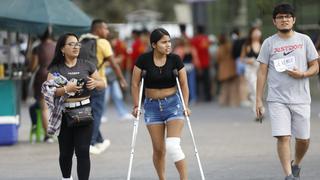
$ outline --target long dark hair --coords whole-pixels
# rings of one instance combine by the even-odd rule
[[[72,33],[66,33],[59,37],[59,38],[56,45],[54,56],[52,61],[48,68],[48,69],[55,65],[62,64],[63,64],[65,60],[65,56],[63,54],[61,50],[65,45],[66,41],[68,37],[73,36],[77,38],[78,41],[78,36],[76,34]]]
[[[261,30],[257,27],[251,27],[251,29],[249,31],[248,36],[246,40],[244,45],[247,46],[245,47],[251,46],[252,42],[252,35],[255,30]],[[260,41],[259,39],[260,44],[262,44],[262,37],[260,37]]]
[[[153,43],[157,43],[162,37],[166,35],[170,37],[170,34],[163,28],[158,28],[156,29],[151,32],[150,39],[150,44],[153,49],[152,45]]]

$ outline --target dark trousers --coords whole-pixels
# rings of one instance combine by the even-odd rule
[[[201,93],[203,92],[204,98],[204,100],[208,102],[212,100],[211,89],[211,84],[209,68],[205,68],[201,69],[202,72],[197,74],[197,89],[198,97],[201,97]]]
[[[92,109],[92,113],[94,120],[93,125],[93,129],[91,141],[91,145],[95,145],[97,143],[101,143],[105,140],[103,138],[100,130],[101,120],[103,114],[103,110],[105,106],[105,89],[101,90],[96,90],[92,91],[90,98],[90,101]]]
[[[60,153],[59,158],[60,167],[62,174],[64,178],[68,178],[71,176],[72,160],[74,152],[75,152],[77,159],[77,172],[79,180],[88,180],[90,172],[90,162],[89,149],[92,132],[92,124],[86,126],[76,127],[68,127],[65,120],[65,116],[63,116],[62,121],[60,133],[58,137],[59,145],[59,149]]]
[[[36,125],[37,123],[37,114],[36,110],[41,108],[40,107],[39,101],[37,101],[29,107],[29,112],[32,124],[32,125]]]

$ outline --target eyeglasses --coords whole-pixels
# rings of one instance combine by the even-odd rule
[[[70,46],[74,48],[81,48],[81,43],[79,42],[71,42],[66,44],[66,45]]]
[[[276,16],[275,19],[280,20],[285,19],[289,19],[293,17],[292,15],[283,15],[279,16]]]

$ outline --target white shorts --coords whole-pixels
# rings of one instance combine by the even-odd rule
[[[275,102],[268,102],[269,113],[271,122],[272,136],[285,136],[289,135],[299,139],[309,139],[310,137],[310,104],[286,104]]]

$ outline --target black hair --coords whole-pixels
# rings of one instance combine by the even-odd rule
[[[230,34],[234,34],[233,33],[239,36],[240,35],[240,31],[238,27],[234,27],[231,32]]]
[[[186,31],[186,24],[179,24],[179,26],[180,32],[185,33]]]
[[[279,14],[291,14],[294,18],[295,16],[295,11],[292,5],[287,3],[281,3],[274,7],[273,14],[273,19],[275,19],[278,13]]]
[[[252,42],[252,35],[255,30],[257,30],[261,31],[260,28],[256,27],[251,27],[250,29],[247,37],[244,44],[246,46],[251,46]],[[262,37],[260,37],[260,44],[262,44]]]
[[[204,34],[206,30],[205,31],[205,26],[201,25],[197,25],[197,33],[200,34]]]
[[[50,27],[46,28],[46,31],[40,36],[40,40],[43,41],[45,41],[47,39],[52,38],[52,34],[49,28]]]
[[[141,31],[141,34],[146,35],[148,35],[150,33],[148,29],[147,28],[143,28]]]
[[[57,42],[54,55],[53,59],[48,68],[48,69],[55,65],[62,64],[64,63],[65,59],[65,58],[61,50],[64,47],[68,37],[73,36],[77,38],[78,41],[78,36],[76,34],[72,33],[66,33],[59,37],[58,41]]]
[[[150,37],[150,41],[151,47],[153,43],[157,43],[162,37],[166,35],[170,37],[170,35],[167,30],[166,30],[163,28],[158,28],[154,30],[151,33]]]
[[[95,31],[98,27],[99,26],[104,23],[106,23],[104,20],[100,19],[94,19],[91,24],[91,32]]]

